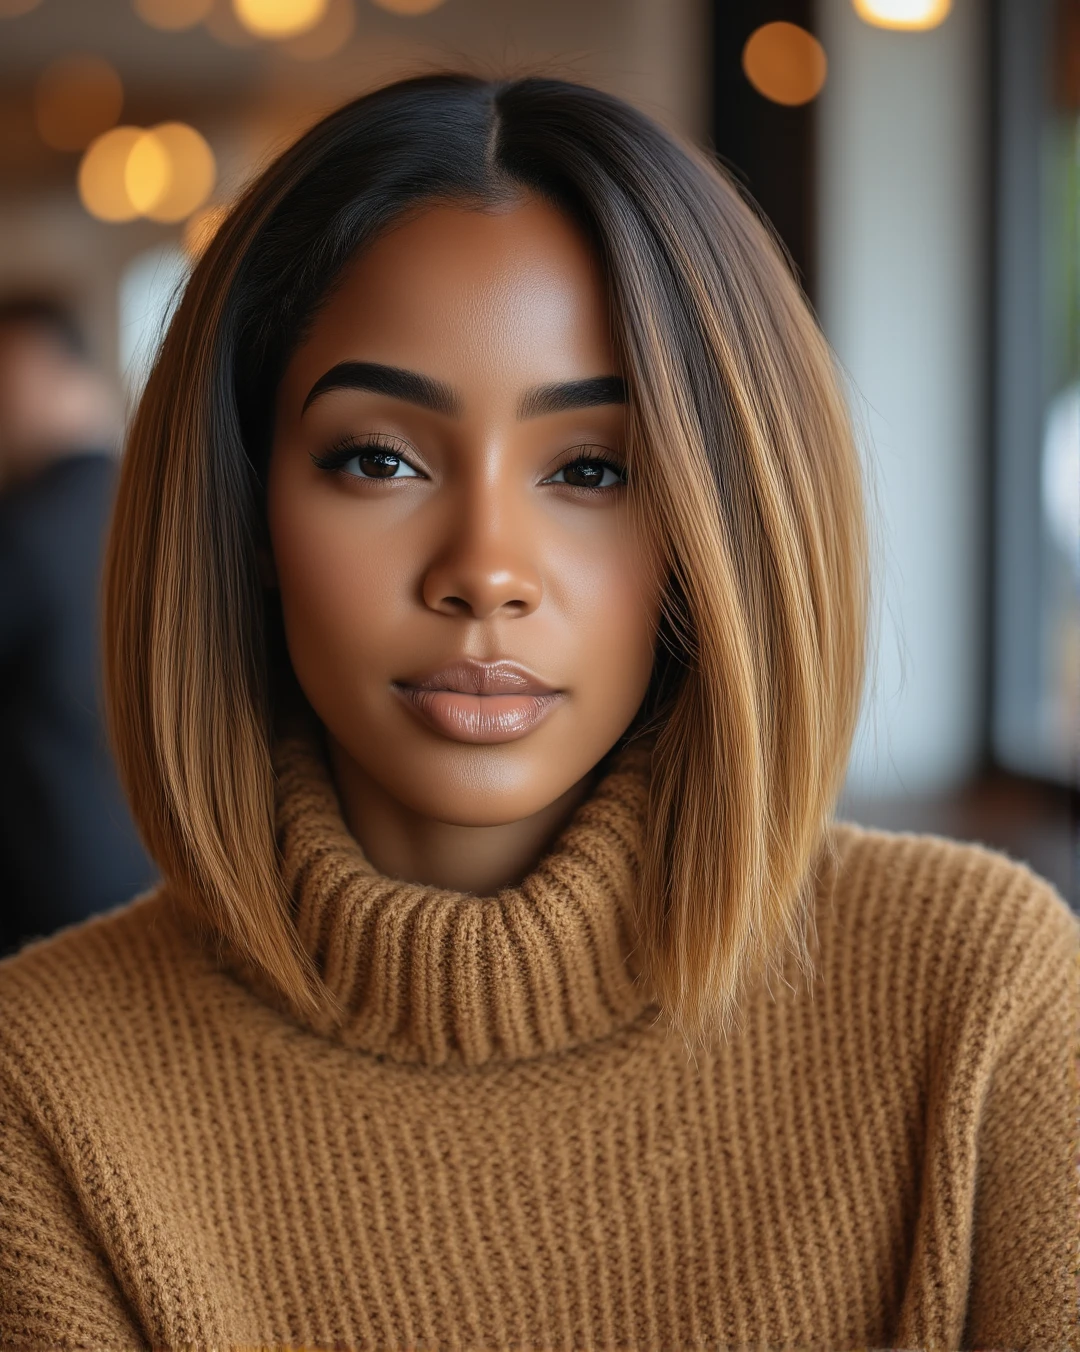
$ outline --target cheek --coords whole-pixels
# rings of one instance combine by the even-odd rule
[[[629,707],[630,717],[643,697],[652,672],[660,605],[660,591],[645,542],[636,534],[618,528],[577,552],[568,562],[556,584],[563,597],[562,609],[574,631],[582,693],[591,701],[606,701],[617,718]]]
[[[286,465],[276,472],[272,462],[267,497],[269,533],[290,658],[301,687],[324,717],[357,727],[382,720],[381,703],[389,680],[432,655],[445,656],[463,643],[458,621],[429,612],[422,601],[425,563],[457,545],[453,522],[459,514],[411,514],[403,493],[400,509],[313,487]],[[498,649],[574,691],[573,701],[550,735],[569,736],[582,755],[599,754],[624,731],[643,699],[652,673],[659,596],[645,543],[622,512],[552,511],[542,506],[521,516],[512,535],[542,579],[543,599],[533,614],[498,625]]]
[[[302,685],[307,673],[324,669],[338,678],[346,671],[361,675],[357,659],[380,648],[384,634],[399,622],[408,591],[400,532],[380,529],[377,521],[358,522],[357,504],[288,488],[284,480],[270,482],[268,494],[268,526],[289,651]]]

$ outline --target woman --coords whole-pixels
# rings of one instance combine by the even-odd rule
[[[167,882],[128,908],[25,951],[3,969],[2,1345],[295,1345],[348,1347],[1075,1346],[1077,924],[1053,890],[1021,866],[979,847],[866,831],[830,818],[852,736],[862,671],[866,563],[857,458],[827,349],[771,237],[713,164],[613,97],[561,82],[441,76],[399,83],[354,102],[317,126],[252,185],[193,274],[138,413],[123,472],[107,582],[108,685],[117,747],[136,815]]]

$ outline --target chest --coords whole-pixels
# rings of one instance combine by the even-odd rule
[[[439,1072],[335,1057],[234,1056],[231,1074],[163,1120],[151,1135],[116,1143],[117,1165],[142,1185],[149,1231],[169,1239],[157,1262],[161,1290],[138,1304],[163,1310],[152,1338],[357,1346],[659,1346],[763,1342],[888,1343],[903,1294],[920,1189],[919,1085],[892,1080],[879,1086],[738,1048],[697,1062],[643,1036],[595,1055],[480,1073]],[[200,1282],[206,1299],[196,1328],[191,1310],[168,1309],[169,1293]]]

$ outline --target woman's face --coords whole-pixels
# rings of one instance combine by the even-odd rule
[[[499,212],[436,204],[385,233],[354,262],[287,366],[278,395],[268,485],[270,540],[289,653],[300,685],[328,732],[333,752],[376,791],[419,817],[465,826],[493,826],[522,820],[544,810],[581,781],[628,727],[649,685],[659,606],[650,550],[628,505],[624,480],[626,416],[601,272],[576,226],[553,208],[532,197]]]

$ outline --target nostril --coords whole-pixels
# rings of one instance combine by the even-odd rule
[[[450,595],[442,598],[442,606],[451,613],[471,615],[487,613],[488,608],[475,601],[470,601],[462,597]],[[517,598],[497,603],[492,609],[497,609],[505,613],[520,614],[527,612],[530,608],[527,600]]]
[[[482,561],[457,559],[436,561],[423,578],[420,593],[424,605],[447,616],[484,619],[500,614],[506,618],[527,615],[539,604],[542,591],[539,579],[529,575],[528,569],[484,566]]]

